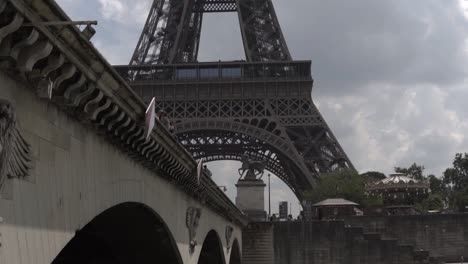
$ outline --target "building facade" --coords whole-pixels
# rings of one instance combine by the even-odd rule
[[[286,201],[283,201],[279,202],[279,218],[282,219],[287,219],[288,217],[288,202]]]

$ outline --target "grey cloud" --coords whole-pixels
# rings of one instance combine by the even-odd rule
[[[466,66],[466,57],[463,53],[464,45],[463,41],[468,28],[456,1],[421,0],[415,1],[373,1],[369,0],[335,1],[295,1],[293,5],[288,1],[276,1],[276,8],[291,50],[295,58],[311,58],[314,63],[313,71],[316,81],[316,89],[321,94],[341,94],[354,93],[358,89],[373,81],[409,84],[423,82],[442,84],[458,81],[465,72]]]
[[[356,166],[360,170],[379,169],[390,174],[394,166],[405,166],[415,162],[425,165],[430,173],[440,174],[450,163],[450,159],[456,151],[467,151],[468,147],[464,134],[468,127],[462,113],[446,108],[447,101],[454,97],[438,87],[427,85],[420,85],[416,87],[399,86],[390,88],[374,85],[377,89],[367,91],[367,97],[361,96],[361,100],[347,100],[340,97],[324,97],[319,100],[328,102],[320,105],[320,109],[338,138]],[[335,104],[341,104],[340,110],[336,110]],[[390,90],[380,95],[380,90],[385,91]]]
[[[457,145],[447,134],[434,131],[434,132],[423,135],[417,138],[416,139],[406,153],[400,157],[400,161],[395,162],[395,166],[409,166],[412,161],[420,164],[424,164],[427,169],[426,173],[440,175],[450,164],[453,159],[455,149]],[[441,153],[446,153],[449,155],[441,155]]]

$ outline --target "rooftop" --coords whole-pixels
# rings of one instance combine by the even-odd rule
[[[348,200],[341,198],[329,198],[331,199],[327,199],[313,205],[314,206],[328,206],[341,205],[339,206],[345,205],[349,205],[358,206],[358,204]]]
[[[415,183],[419,181],[417,180],[416,180],[403,174],[391,174],[390,176],[378,182],[379,183],[387,184],[390,183],[408,183],[413,182]]]
[[[379,181],[367,184],[365,189],[370,192],[377,191],[386,191],[390,189],[394,191],[403,190],[407,192],[410,190],[419,192],[421,190],[424,192],[429,189],[430,185],[428,181],[422,180],[424,181],[417,180],[403,174],[392,174],[388,177]]]

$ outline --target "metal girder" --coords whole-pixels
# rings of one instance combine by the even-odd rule
[[[188,100],[183,101],[159,102],[160,107],[166,111],[176,123],[176,132],[180,141],[196,159],[204,158],[208,161],[226,159],[239,160],[242,154],[256,155],[268,161],[267,168],[285,182],[296,194],[300,200],[302,192],[312,188],[320,174],[330,172],[338,168],[354,168],[331,131],[310,99],[300,99],[290,98],[286,99],[207,100],[199,101]],[[295,121],[286,124],[277,121],[282,118]]]
[[[155,0],[152,5],[147,20],[143,29],[136,47],[130,62],[130,65],[135,65],[150,64],[159,60],[155,57],[161,52],[161,45],[163,41],[164,37],[163,33],[158,31],[158,25],[162,24],[167,22],[168,13],[163,11],[163,8],[166,1],[164,0]]]
[[[288,61],[292,59],[282,32],[271,0],[236,0],[238,7],[238,12],[245,52],[247,61]]]
[[[154,0],[150,12],[139,40],[129,65],[165,64],[175,62],[173,61],[184,62],[195,61],[197,57],[202,21],[202,0],[187,0],[183,1],[177,0]]]
[[[203,12],[207,13],[210,12],[236,12],[237,10],[236,0],[205,0],[203,4]]]
[[[176,133],[181,141],[195,158],[204,158],[208,160],[227,159],[239,159],[242,154],[259,155],[268,151],[274,153],[279,159],[268,163],[268,169],[277,175],[294,190],[299,198],[303,191],[313,189],[316,180],[321,174],[331,172],[338,168],[354,168],[310,97],[313,81],[310,75],[310,63],[290,61],[288,62],[229,62],[139,66],[118,66],[118,70],[130,83],[135,90],[147,101],[154,97],[158,98],[158,107],[168,113],[175,123]]]
[[[271,144],[262,141],[249,135],[236,132],[217,130],[193,130],[183,132],[176,134],[179,140],[194,157],[196,159],[204,159],[205,161],[228,160],[241,160],[241,155],[246,154],[255,159],[260,160],[265,160],[267,165],[266,169],[270,171],[286,183],[300,200],[304,191],[311,188],[311,184],[303,178],[300,168],[290,165],[295,163],[293,159],[271,146]]]
[[[285,61],[292,60],[285,41],[271,0],[154,0],[151,9],[140,38],[130,61],[130,65],[166,64],[197,62],[202,22],[204,12],[238,12],[239,19],[245,53],[247,61]]]
[[[284,149],[278,149],[276,144],[267,141],[263,141],[255,129],[240,129],[237,131],[233,129],[221,129],[213,124],[206,126],[195,126],[191,125],[192,129],[179,131],[177,134],[179,140],[193,156],[196,159],[204,159],[205,161],[226,160],[240,160],[243,153],[254,158],[267,161],[267,169],[280,178],[283,182],[287,184],[300,200],[305,190],[310,190],[313,186],[315,179],[322,173],[330,172],[336,168],[347,168],[352,166],[343,154],[332,148],[336,143],[329,139],[326,131],[324,129],[315,136],[315,140],[300,140],[296,138],[292,141],[295,147],[304,145],[300,148],[312,146],[313,152],[306,155],[301,154],[299,156],[284,152]],[[307,168],[306,170],[301,169],[302,164],[306,164]],[[179,124],[178,128],[183,128],[185,124]]]

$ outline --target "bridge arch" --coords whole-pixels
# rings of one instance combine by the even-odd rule
[[[241,264],[241,253],[239,243],[237,239],[235,239],[232,244],[232,246],[230,250],[231,251],[228,264]]]
[[[210,230],[207,234],[204,240],[201,248],[200,255],[198,260],[198,264],[225,264],[225,260],[224,256],[223,247],[221,240],[218,234],[215,230]]]
[[[178,250],[175,240],[167,226],[160,216],[153,210],[144,204],[132,202],[126,202],[112,207],[106,210],[97,216],[81,229],[77,231],[75,236],[69,242],[52,263],[54,264],[69,263],[158,263],[166,263],[183,264],[182,259]]]

